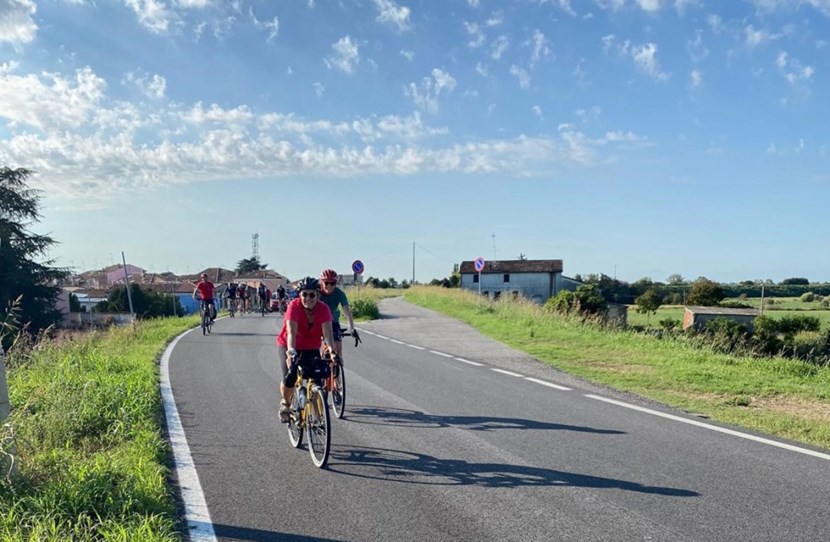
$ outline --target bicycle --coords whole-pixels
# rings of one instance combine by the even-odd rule
[[[232,298],[228,298],[228,307],[229,315],[231,318],[235,317],[236,307],[236,299]]]
[[[346,393],[345,373],[343,363],[342,355],[338,355],[335,362],[332,365],[329,377],[326,379],[325,384],[326,391],[331,395],[331,404],[335,414],[338,419],[342,419],[345,413]],[[356,329],[353,336],[355,340],[355,348],[362,341]],[[323,355],[328,355],[331,347],[324,343],[323,350]],[[352,333],[346,332],[341,332],[341,336],[352,336]]]
[[[260,307],[261,317],[265,317],[267,309],[267,306],[266,301],[264,298],[260,298]]]
[[[211,333],[212,323],[212,317],[210,309],[211,305],[202,301],[201,314],[201,328],[204,335]]]
[[[325,467],[330,456],[331,436],[330,414],[328,410],[323,383],[330,373],[328,361],[318,357],[307,361],[294,360],[293,363],[298,363],[295,390],[291,401],[288,428],[289,439],[293,447],[297,448],[301,446],[304,433],[308,432],[308,448],[314,465],[319,468]]]

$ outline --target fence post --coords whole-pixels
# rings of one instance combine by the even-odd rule
[[[11,412],[6,375],[5,362],[5,351],[0,343],[0,475],[6,478],[10,481],[18,472],[16,459],[16,452],[13,433],[9,424],[3,423]]]

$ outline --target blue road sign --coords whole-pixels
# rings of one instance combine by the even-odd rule
[[[352,264],[352,269],[354,273],[359,275],[362,274],[365,268],[363,262],[359,260],[355,260]]]

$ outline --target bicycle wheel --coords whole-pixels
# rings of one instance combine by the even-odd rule
[[[312,392],[305,410],[306,420],[306,425],[308,429],[308,436],[309,450],[313,464],[319,468],[323,468],[329,459],[331,439],[330,417],[323,393],[322,389],[318,386],[314,386]]]
[[[203,311],[202,315],[201,324],[201,328],[204,336],[205,335],[207,334],[207,316]]]
[[[338,419],[342,419],[345,411],[346,388],[345,379],[345,372],[342,363],[340,363],[335,368],[336,375],[332,377],[334,385],[330,393],[332,406],[335,414]]]
[[[303,411],[298,409],[298,397],[296,389],[291,402],[291,411],[289,421],[287,425],[288,431],[289,439],[293,447],[297,448],[302,444],[303,434],[302,419]]]

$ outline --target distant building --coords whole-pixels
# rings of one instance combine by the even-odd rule
[[[481,293],[491,299],[498,299],[504,296],[523,296],[541,304],[563,290],[575,290],[580,283],[563,275],[563,260],[503,260],[501,261],[487,261],[481,273],[476,272],[473,261],[465,261],[461,263],[459,270],[461,277],[461,288]]]
[[[733,308],[710,306],[687,306],[685,308],[682,328],[685,330],[691,327],[698,329],[705,327],[706,323],[717,318],[726,318],[737,322],[744,325],[751,331],[753,326],[753,320],[761,314],[757,309],[747,308]]]

